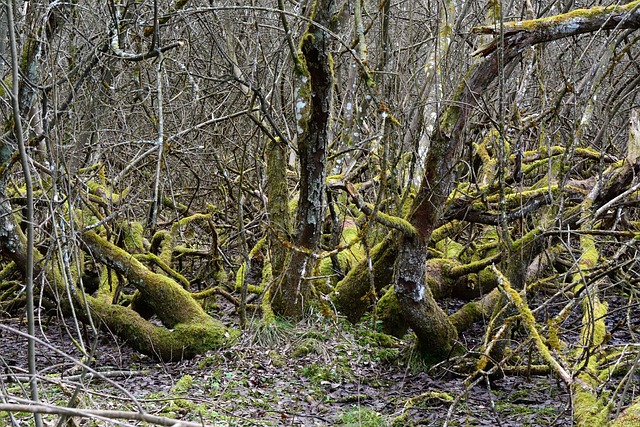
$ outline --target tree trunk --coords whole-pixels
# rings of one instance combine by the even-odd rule
[[[294,71],[299,85],[296,89],[295,106],[298,135],[298,154],[300,161],[300,192],[293,245],[297,248],[292,254],[282,279],[274,289],[272,305],[275,313],[294,318],[302,317],[305,304],[309,297],[310,285],[306,276],[308,272],[312,271],[315,260],[311,255],[317,248],[320,240],[325,208],[325,196],[326,162],[333,89],[332,59],[329,50],[330,40],[323,30],[311,22],[301,41],[300,48],[300,58]],[[321,0],[315,3],[310,18],[323,27],[329,26],[333,7],[333,0]]]

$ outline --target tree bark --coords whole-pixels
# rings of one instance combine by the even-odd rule
[[[296,218],[296,227],[293,242],[297,249],[292,254],[282,279],[274,291],[272,304],[275,313],[294,318],[302,317],[305,304],[309,296],[310,284],[305,276],[311,271],[315,260],[311,255],[317,248],[320,240],[325,208],[326,161],[333,89],[333,62],[329,50],[330,40],[323,30],[313,24],[313,20],[324,27],[329,27],[333,8],[333,0],[321,0],[316,2],[310,16],[312,20],[301,41],[299,60],[294,71],[299,84],[296,90],[295,104],[298,135],[298,154],[300,161],[300,193]]]

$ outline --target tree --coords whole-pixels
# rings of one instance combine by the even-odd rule
[[[329,27],[333,10],[333,0],[314,2],[309,15],[309,25],[300,42],[300,53],[294,52],[294,96],[300,177],[300,191],[295,222],[296,226],[293,241],[295,248],[273,292],[273,307],[276,313],[295,318],[302,318],[305,302],[310,296],[308,281],[305,277],[312,270],[314,260],[312,256],[319,246],[326,205],[325,198],[326,165],[327,149],[329,144],[333,98],[333,61],[330,51],[330,39],[324,28]]]

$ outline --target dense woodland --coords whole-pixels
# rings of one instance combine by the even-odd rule
[[[640,1],[621,2],[546,0],[504,1],[341,1],[203,2],[196,0],[45,2],[2,2],[0,32],[0,318],[24,318],[27,333],[15,336],[29,349],[28,375],[19,401],[2,385],[0,412],[33,412],[36,427],[43,425],[42,413],[71,416],[62,406],[40,406],[36,339],[31,338],[44,322],[71,323],[68,339],[90,360],[93,340],[109,335],[149,358],[169,363],[225,350],[249,334],[286,342],[283,325],[355,324],[408,343],[407,354],[421,370],[446,369],[474,385],[509,376],[552,376],[570,393],[572,422],[582,426],[628,426],[640,423],[636,368],[639,361],[637,304],[640,273],[637,254],[640,237],[640,60]],[[163,425],[169,420],[122,412],[119,417]],[[398,417],[395,425],[410,425],[411,419]],[[1,325],[3,334],[16,334],[12,327]],[[472,329],[476,342],[465,339]]]

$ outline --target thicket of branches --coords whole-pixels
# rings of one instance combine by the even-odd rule
[[[421,353],[440,359],[466,354],[456,337],[477,321],[487,321],[485,343],[471,373],[475,379],[506,372],[554,372],[575,392],[578,423],[607,422],[611,407],[599,392],[613,366],[633,377],[637,352],[632,316],[637,293],[638,183],[640,124],[638,116],[638,2],[604,8],[588,2],[392,2],[271,2],[236,5],[182,1],[15,4],[19,85],[14,91],[6,6],[3,13],[0,59],[3,136],[0,151],[1,169],[2,309],[14,312],[24,304],[23,281],[29,246],[26,234],[29,202],[18,146],[23,138],[33,182],[35,272],[36,310],[52,309],[90,324],[104,322],[140,350],[169,360],[225,345],[238,332],[220,325],[206,309],[206,299],[218,294],[237,306],[243,328],[251,315],[270,325],[274,314],[296,314],[311,309],[357,321],[366,313],[381,321],[385,331],[401,336],[412,328]],[[310,154],[322,151],[321,224],[306,232],[295,209],[303,209],[308,170],[300,158],[317,114],[301,125],[318,88],[318,75],[329,81],[322,96],[328,113],[320,130],[325,145],[304,148]],[[278,290],[288,282],[308,290],[290,311]],[[471,301],[455,314],[445,313],[434,301],[452,296]],[[607,322],[608,313],[627,311],[627,324],[618,336]],[[518,358],[516,350],[529,346],[537,350],[534,359]],[[519,321],[527,337],[518,342],[509,339]],[[18,136],[13,99],[17,100],[24,137]],[[566,324],[581,317],[578,337]],[[606,305],[610,295],[623,296],[616,307]],[[164,328],[147,321],[155,313]]]

